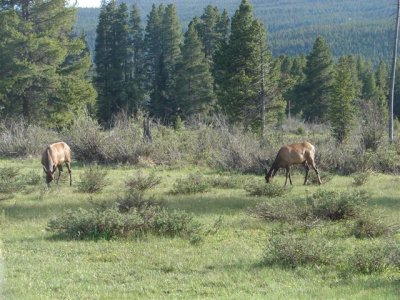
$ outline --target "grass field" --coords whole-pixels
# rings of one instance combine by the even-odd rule
[[[244,188],[219,189],[214,188],[205,193],[185,195],[174,195],[170,193],[176,180],[192,173],[200,172],[206,176],[220,174],[215,170],[185,167],[179,168],[155,167],[156,174],[161,177],[161,183],[148,193],[157,199],[163,200],[169,210],[183,210],[193,214],[202,225],[202,241],[194,245],[184,238],[148,235],[139,239],[133,238],[120,238],[109,240],[70,240],[55,238],[53,233],[46,230],[49,219],[63,213],[66,209],[89,208],[96,202],[109,201],[124,191],[125,180],[137,172],[138,168],[123,166],[107,166],[109,185],[100,193],[92,195],[78,192],[76,187],[86,166],[75,163],[73,167],[73,186],[69,188],[67,180],[46,189],[44,182],[16,192],[12,198],[0,200],[0,265],[0,277],[1,297],[5,299],[158,299],[194,298],[229,299],[398,299],[400,292],[400,274],[398,269],[390,268],[370,274],[354,272],[343,272],[331,266],[300,266],[296,268],[287,268],[280,266],[266,266],[261,263],[266,244],[272,228],[279,226],[251,217],[246,209],[269,199],[265,197],[250,197]],[[371,195],[367,208],[380,216],[388,225],[398,222],[400,214],[400,176],[373,174],[362,188]],[[321,187],[314,185],[303,186],[303,173],[295,173],[293,180],[294,186],[281,199],[304,197],[322,188],[329,190],[354,190],[351,177],[336,176]],[[42,174],[39,160],[21,160],[1,159],[0,168],[9,167],[20,168],[20,174]],[[263,176],[222,173],[242,182],[263,181]],[[279,184],[284,184],[282,173],[274,180]],[[140,170],[146,174],[150,172],[149,168]],[[350,237],[344,243],[353,242]],[[393,238],[399,240],[399,233]]]

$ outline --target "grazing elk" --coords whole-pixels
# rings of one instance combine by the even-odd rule
[[[42,156],[41,162],[43,166],[44,171],[46,174],[46,181],[48,185],[54,178],[54,173],[58,167],[59,173],[56,183],[60,180],[61,173],[63,170],[62,165],[64,162],[67,167],[69,173],[70,181],[70,186],[72,185],[71,168],[70,164],[71,162],[71,151],[69,146],[64,142],[58,142],[49,145],[43,153]]]
[[[290,172],[290,166],[300,164],[304,165],[306,172],[304,183],[304,186],[307,182],[310,165],[314,169],[317,175],[319,184],[322,183],[320,178],[319,173],[314,160],[315,154],[315,147],[311,143],[307,142],[303,142],[301,143],[297,143],[284,146],[279,150],[277,155],[270,169],[266,174],[265,178],[267,182],[270,182],[272,178],[275,174],[280,168],[286,168],[286,177],[285,186],[287,183],[288,176],[291,186],[292,182]]]

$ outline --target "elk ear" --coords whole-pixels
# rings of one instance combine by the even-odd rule
[[[45,167],[43,167],[43,170],[46,174],[47,172],[47,171]]]

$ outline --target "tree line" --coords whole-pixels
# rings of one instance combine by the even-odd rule
[[[297,116],[307,121],[331,124],[332,132],[339,142],[345,140],[354,125],[362,122],[366,147],[375,147],[386,127],[389,71],[387,65],[383,60],[376,66],[369,59],[347,54],[335,60],[330,47],[323,37],[317,37],[308,55],[274,57],[268,44],[266,26],[254,15],[253,8],[248,0],[242,0],[232,17],[224,10],[212,5],[206,6],[200,16],[192,18],[183,32],[175,5],[153,4],[145,23],[136,4],[130,5],[114,1],[104,2],[101,7],[96,32],[94,66],[90,65],[90,55],[84,36],[73,34],[74,8],[66,7],[63,0],[53,0],[45,2],[32,1],[1,2],[0,37],[0,112],[2,117],[22,116],[29,121],[61,128],[69,125],[73,115],[86,110],[104,124],[109,124],[116,113],[123,110],[129,113],[144,112],[166,124],[176,125],[180,121],[200,116],[205,119],[214,114],[224,114],[231,123],[240,123],[247,129],[263,134],[269,128],[281,124],[287,116]],[[396,88],[395,115],[399,116],[400,89]]]
[[[393,33],[395,6],[393,1],[372,0],[363,2],[350,0],[335,1],[331,0],[298,1],[294,0],[280,1],[272,1],[252,0],[255,17],[268,27],[268,43],[274,55],[299,55],[306,54],[311,51],[313,43],[317,36],[323,36],[330,45],[332,52],[335,57],[348,54],[359,54],[371,59],[376,66],[381,59],[389,61],[391,57],[391,43]],[[94,52],[95,29],[100,8],[78,8],[75,26],[77,33],[84,29],[90,49]],[[176,0],[175,5],[184,30],[193,17],[201,15],[204,8],[210,1],[202,1]],[[151,11],[152,2],[157,5],[169,2],[166,0],[118,0],[117,3],[124,2],[129,6],[134,3],[140,8],[142,19]],[[212,4],[220,9],[226,9],[230,17],[235,11],[241,0],[215,0]]]

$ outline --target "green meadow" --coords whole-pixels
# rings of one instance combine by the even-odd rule
[[[208,168],[159,166],[143,168],[123,165],[100,166],[107,171],[105,188],[97,193],[91,194],[82,192],[78,188],[88,166],[77,163],[72,164],[73,187],[69,187],[66,173],[58,185],[52,183],[49,189],[45,184],[39,159],[1,159],[0,168],[18,169],[21,178],[41,178],[40,182],[25,184],[19,182],[10,192],[2,193],[0,202],[1,298],[9,299],[194,299],[398,299],[400,291],[399,257],[392,257],[392,264],[384,264],[378,270],[364,271],[353,269],[345,258],[360,250],[363,244],[384,245],[388,243],[399,245],[400,238],[396,224],[400,218],[400,177],[391,175],[371,174],[363,185],[356,187],[351,176],[334,176],[321,186],[311,184],[303,186],[303,169],[293,173],[293,187],[285,189],[285,193],[273,199],[267,196],[251,196],[245,187],[253,182],[264,183],[264,176],[222,172]],[[312,234],[322,234],[332,249],[342,249],[342,255],[327,256],[339,263],[301,263],[295,266],[283,265],[280,261],[265,263],[267,244],[271,237],[284,227],[293,228],[277,221],[267,221],[253,216],[248,211],[261,203],[278,203],[296,199],[303,199],[321,190],[350,192],[356,190],[364,190],[369,197],[364,210],[392,229],[390,235],[368,239],[357,239],[347,233],[352,221],[335,221],[325,225],[313,225]],[[106,239],[85,239],[81,240],[66,238],[48,230],[49,219],[62,215],[66,210],[89,209],[102,203],[112,202],[125,192],[126,180],[140,171],[144,175],[154,172],[161,180],[159,184],[145,192],[146,196],[162,202],[168,211],[184,211],[192,216],[200,225],[201,240],[194,243],[186,237],[151,234],[136,235]],[[201,174],[205,178],[222,177],[235,183],[224,187],[216,185],[200,193],[171,193],[177,182],[189,174]],[[284,172],[280,171],[274,182],[280,186],[284,184]]]

